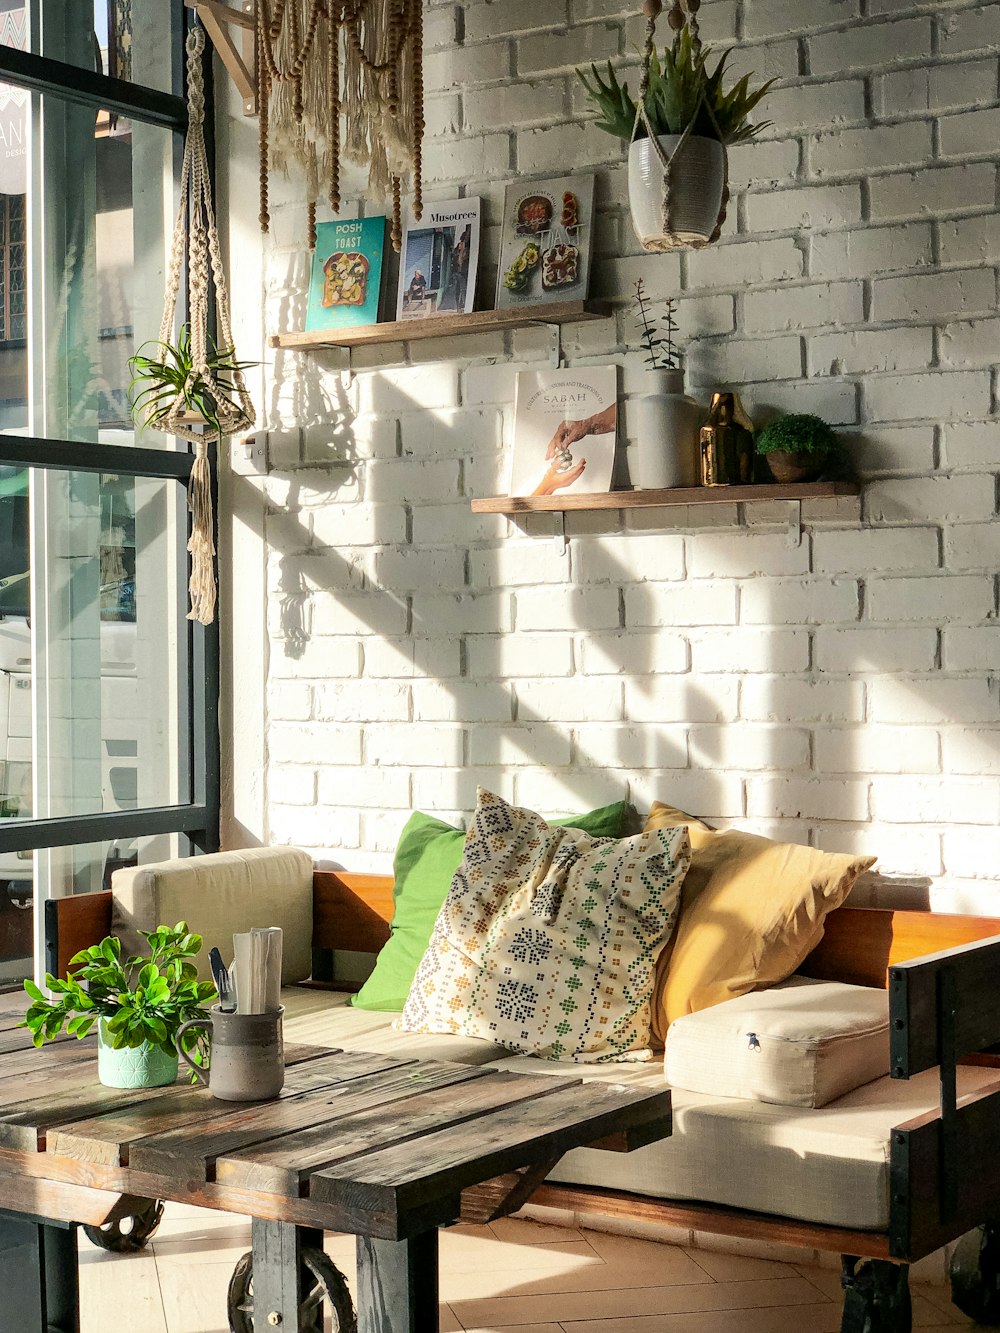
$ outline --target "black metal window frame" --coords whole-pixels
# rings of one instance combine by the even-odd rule
[[[40,849],[175,833],[187,840],[190,851],[215,851],[219,844],[220,777],[218,711],[219,673],[219,639],[217,622],[207,627],[187,620],[188,726],[186,749],[190,758],[188,800],[180,804],[57,818],[0,820],[0,853]],[[170,130],[182,137],[188,125],[184,95],[184,37],[195,18],[180,0],[170,1],[182,6],[174,59],[174,91],[163,92],[32,53],[0,45],[0,83],[15,84],[30,91]],[[170,480],[187,487],[194,453],[10,435],[0,431],[0,464],[65,471],[81,471]],[[210,167],[214,177],[214,152],[211,47],[206,54],[206,136]],[[217,462],[214,448],[209,447],[213,500],[217,499]]]

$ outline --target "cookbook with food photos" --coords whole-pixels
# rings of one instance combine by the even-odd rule
[[[380,217],[324,222],[317,225],[317,243],[313,258],[306,323],[306,330],[330,330],[378,323],[387,219]]]
[[[587,295],[592,247],[595,176],[581,175],[510,185],[506,188],[496,308],[584,299]]]

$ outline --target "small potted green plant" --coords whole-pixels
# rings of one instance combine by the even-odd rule
[[[149,956],[122,957],[121,941],[113,935],[81,951],[70,960],[68,977],[64,979],[47,974],[44,982],[55,998],[49,999],[33,981],[27,979],[23,986],[31,1001],[22,1025],[28,1028],[36,1048],[63,1032],[82,1039],[97,1025],[99,1078],[104,1085],[121,1088],[158,1087],[175,1081],[179,1067],[175,1040],[179,1027],[191,1018],[208,1018],[205,1003],[216,994],[213,984],[199,981],[193,959],[202,949],[202,936],[190,932],[183,921],[172,928],[162,925],[152,932],[140,932],[149,944]],[[193,1050],[199,1040],[197,1032],[189,1032],[190,1042],[184,1049]]]
[[[729,52],[725,52],[710,70],[711,48],[703,48],[685,25],[660,57],[652,44],[648,56],[648,85],[641,113],[625,82],[620,84],[609,61],[605,80],[592,64],[590,78],[581,70],[576,71],[601,114],[596,123],[601,129],[630,144],[628,167],[630,209],[636,236],[645,250],[656,251],[705,245],[714,237],[723,212],[726,183],[726,147],[749,141],[770,123],[752,123],[749,116],[773,84],[773,79],[753,89],[748,74],[726,89],[722,83]],[[665,184],[669,179],[669,201],[664,208]]]
[[[756,454],[764,458],[774,481],[780,483],[800,482],[814,480],[822,473],[833,470],[841,471],[845,463],[845,454],[841,439],[827,422],[812,414],[788,414],[778,418],[763,428],[757,435],[755,441]]]

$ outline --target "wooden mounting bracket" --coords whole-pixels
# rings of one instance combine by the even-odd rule
[[[199,18],[243,100],[245,115],[255,115],[257,111],[255,68],[256,64],[255,37],[255,0],[239,0],[237,8],[218,0],[185,0],[186,7],[193,9]],[[241,39],[239,47],[230,30],[233,26],[241,30]]]

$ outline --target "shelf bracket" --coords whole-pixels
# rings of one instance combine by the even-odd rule
[[[788,520],[786,540],[786,545],[790,548],[797,548],[801,545],[802,537],[802,513],[800,500],[789,500],[788,505]]]
[[[255,70],[255,37],[256,33],[255,0],[239,0],[236,8],[219,0],[184,0],[186,7],[195,10],[243,101],[244,114],[250,116],[257,114]],[[242,30],[241,50],[229,32],[232,25]]]
[[[563,557],[568,555],[568,539],[566,529],[566,510],[554,511],[554,541],[557,554]]]
[[[545,325],[549,336],[549,358],[550,366],[554,368],[560,368],[563,364],[561,336],[561,325],[552,323]]]

